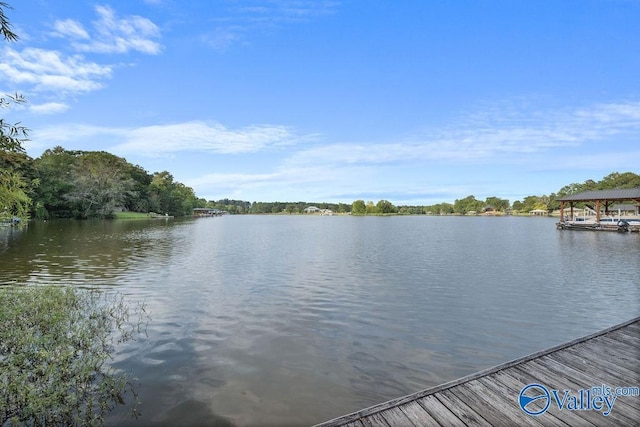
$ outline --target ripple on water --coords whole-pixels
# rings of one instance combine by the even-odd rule
[[[188,420],[189,410],[211,420],[219,416],[249,425],[311,424],[425,387],[432,386],[640,315],[638,310],[640,270],[632,268],[640,257],[636,236],[599,233],[559,233],[551,223],[523,218],[460,218],[416,217],[374,218],[282,216],[232,216],[182,222],[63,225],[61,231],[30,228],[2,251],[2,282],[70,284],[81,286],[115,286],[133,301],[146,300],[151,317],[147,336],[118,350],[115,365],[141,378],[144,417],[139,425]]]

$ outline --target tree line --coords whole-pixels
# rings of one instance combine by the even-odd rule
[[[149,173],[140,166],[131,164],[125,159],[104,151],[67,150],[60,146],[46,150],[39,158],[31,159],[18,144],[18,149],[0,148],[0,216],[14,215],[39,219],[70,218],[110,218],[119,210],[177,216],[191,215],[192,209],[199,207],[215,208],[233,214],[302,214],[310,205],[339,214],[368,215],[410,214],[415,215],[464,215],[487,212],[520,213],[540,209],[551,212],[560,208],[559,198],[582,191],[640,187],[640,175],[630,172],[614,172],[597,181],[589,180],[564,186],[558,192],[547,195],[532,195],[513,202],[494,196],[481,200],[472,195],[454,201],[422,206],[401,205],[397,206],[387,200],[371,201],[357,200],[352,203],[267,202],[226,199],[208,201],[197,196],[192,188],[176,181],[169,171]]]
[[[9,177],[13,177],[21,184],[14,184],[13,193],[19,193],[18,205],[4,205],[5,210],[13,208],[10,215],[27,216],[38,219],[69,218],[112,218],[115,212],[122,210],[147,213],[152,212],[177,216],[190,215],[192,208],[206,206],[206,200],[197,198],[193,189],[175,180],[168,171],[150,173],[139,166],[129,163],[125,159],[104,151],[67,150],[58,146],[47,150],[38,158],[32,159],[21,151],[0,150],[0,169],[10,172]]]
[[[530,195],[512,203],[508,200],[493,196],[478,200],[473,194],[457,200],[452,203],[444,202],[431,205],[394,205],[390,201],[383,199],[376,203],[360,199],[354,201],[350,204],[340,203],[280,202],[252,202],[240,200],[223,199],[216,201],[208,201],[205,207],[214,208],[234,214],[303,214],[308,206],[314,206],[320,209],[330,209],[333,213],[359,215],[461,215],[478,214],[490,211],[502,213],[527,213],[536,209],[545,210],[550,213],[560,208],[559,198],[584,191],[640,187],[640,175],[630,172],[613,172],[598,181],[588,180],[582,183],[573,183],[562,187],[558,192],[547,195]]]

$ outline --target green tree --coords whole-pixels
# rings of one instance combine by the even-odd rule
[[[171,193],[171,204],[169,210],[170,215],[184,216],[191,215],[193,208],[200,207],[197,196],[192,188],[185,185],[182,183],[178,182],[173,185]]]
[[[503,212],[507,210],[510,206],[509,200],[503,199],[501,199],[497,197],[487,197],[485,202],[486,204],[491,206],[497,211],[501,211]]]
[[[357,200],[352,203],[351,211],[353,216],[354,215],[365,215],[366,211],[366,206],[364,201],[362,200]]]
[[[168,214],[171,209],[171,193],[174,184],[172,175],[167,171],[155,172],[152,177],[151,182],[149,185],[150,202],[149,207],[150,211]]]
[[[515,211],[522,212],[523,210],[523,206],[524,206],[522,202],[520,201],[515,201],[512,206],[512,207]]]
[[[37,172],[40,182],[35,195],[35,203],[36,217],[40,219],[57,218],[70,218],[74,216],[72,205],[65,196],[71,191],[72,185],[72,171],[76,162],[77,156],[72,152],[64,150],[61,146],[57,146],[52,149],[46,150],[39,158],[35,159],[34,166]]]
[[[147,171],[140,166],[127,163],[124,173],[132,179],[132,190],[125,195],[124,205],[127,210],[137,212],[150,212],[149,191],[149,186],[153,177]]]
[[[27,129],[19,123],[10,123],[0,116],[0,154],[3,154],[3,164],[0,170],[0,216],[15,216],[27,218],[31,201],[28,195],[30,184],[22,175],[16,166],[7,160],[12,158],[6,155],[10,153],[24,154],[22,143],[28,136]],[[12,30],[11,25],[5,13],[11,7],[6,3],[0,1],[0,32],[6,41],[15,41],[19,38]],[[21,104],[26,101],[21,94],[0,96],[0,109],[10,108],[14,104]]]
[[[133,194],[134,181],[125,173],[128,167],[126,160],[109,153],[102,151],[98,152],[83,152],[77,159],[73,167],[72,186],[70,190],[65,196],[67,200],[75,203],[78,208],[78,216],[82,218],[96,217],[107,218],[112,216],[116,208],[123,206],[126,196]]]
[[[5,9],[12,9],[8,4],[4,2],[0,2],[0,32],[5,40],[12,41],[18,41],[18,36],[12,30],[11,25],[8,19],[5,14]]]
[[[376,212],[382,214],[386,214],[395,213],[397,212],[397,208],[392,203],[387,200],[380,200],[376,205]]]
[[[377,210],[375,204],[374,205],[373,201],[367,201],[366,204],[365,211],[366,215],[372,215],[377,213]]]
[[[133,415],[137,416],[137,395],[132,377],[109,367],[108,363],[115,345],[135,338],[143,329],[148,319],[143,305],[132,311],[121,296],[68,287],[40,286],[0,287],[0,361],[0,425],[102,425],[106,414],[118,404],[124,404],[130,393],[133,400]]]
[[[6,220],[16,216],[20,218],[27,218],[30,209],[31,201],[26,192],[28,186],[19,174],[11,171],[1,171],[0,176],[0,219]]]
[[[484,206],[484,203],[478,200],[472,194],[463,199],[456,199],[453,206],[455,213],[462,214],[464,215],[472,211],[477,212],[481,211]]]
[[[613,172],[602,179],[597,185],[599,189],[620,189],[633,188],[640,187],[640,175],[635,174],[631,172],[627,172],[623,173]]]

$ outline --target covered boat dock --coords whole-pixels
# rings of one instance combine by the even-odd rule
[[[212,208],[194,208],[192,211],[192,216],[195,217],[205,217],[220,216],[226,213],[225,211],[222,211],[218,209]]]
[[[595,215],[593,226],[588,229],[601,229],[606,230],[606,227],[601,227],[603,213],[605,215],[616,214],[609,211],[614,203],[631,202],[635,204],[635,215],[640,221],[640,187],[627,189],[599,190],[588,191],[566,196],[558,199],[560,203],[560,221],[557,225],[559,229],[572,228],[576,219],[575,208],[576,203],[590,203],[594,205],[589,209],[592,209]],[[630,231],[638,231],[635,224]]]

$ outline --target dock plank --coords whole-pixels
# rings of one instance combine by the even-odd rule
[[[417,401],[438,423],[438,425],[442,425],[445,423],[449,423],[453,426],[464,426],[465,424],[433,395],[423,397]]]
[[[415,422],[413,423],[420,426],[429,425],[438,425],[437,421],[426,411],[424,407],[417,403],[418,402],[413,401],[399,406],[402,411],[411,419]]]
[[[536,368],[539,375],[543,375],[548,378],[564,378],[553,383],[547,382],[544,384],[561,392],[562,394],[564,390],[571,390],[575,392],[581,389],[589,389],[593,386],[600,383],[577,377],[572,375],[568,381],[565,371],[564,377],[560,376],[563,374],[552,370],[543,362],[542,364],[538,359],[530,362]],[[597,425],[632,425],[634,422],[626,417],[618,411],[614,411],[605,418],[600,412],[594,411],[581,411],[575,412],[563,410],[551,413],[555,414],[570,412]]]
[[[511,410],[507,410],[507,414],[500,412],[503,408],[497,400],[483,394],[480,389],[469,382],[461,387],[457,387],[451,391],[480,413],[479,414],[493,425],[501,425],[506,424],[506,420],[510,420],[513,425],[542,427],[544,425],[532,417],[526,418],[524,413],[518,414],[516,418],[512,419]]]
[[[490,377],[483,377],[478,380],[488,389],[493,391],[502,397],[503,401],[507,403],[508,407],[517,412],[517,415],[523,418],[530,418],[530,416],[524,414],[516,403],[520,390],[511,390],[502,386],[503,385],[492,376]],[[566,426],[567,424],[549,412],[545,417],[543,425],[547,426]],[[521,425],[519,419],[517,419],[519,425]]]
[[[417,426],[398,406],[393,408],[389,408],[388,410],[381,413],[382,416],[391,427],[402,427]]]
[[[437,394],[437,398],[458,418],[467,426],[490,426],[490,424],[479,414],[449,390],[445,390]]]
[[[601,355],[582,353],[569,349],[562,354],[552,356],[553,359],[569,367],[575,368],[580,367],[581,372],[590,372],[592,376],[602,379],[605,374],[613,380],[617,380],[620,384],[630,382],[638,383],[640,379],[640,373],[636,372],[628,367],[620,363],[613,362],[607,358],[603,358]],[[594,364],[604,368],[605,373],[603,373],[603,369],[593,368]]]
[[[617,398],[611,414],[605,418],[600,411],[588,410],[572,411],[551,405],[545,413],[536,417],[526,414],[520,407],[518,401],[520,392],[526,385],[534,383],[543,385],[550,390],[571,391],[586,390],[598,385],[637,387],[640,382],[640,317],[598,332],[506,363],[445,384],[395,399],[322,423],[318,427],[380,427],[438,425],[444,426],[457,425],[485,426],[490,425],[521,425],[530,426],[553,425],[559,426],[572,425],[612,426],[617,425],[640,425],[640,396],[621,396]]]
[[[564,423],[571,426],[577,425],[586,426],[596,426],[600,425],[596,421],[596,417],[592,417],[594,421],[593,422],[587,419],[584,419],[569,411],[555,411],[550,407],[549,411],[544,414],[544,420],[547,421],[547,415],[550,415]],[[508,375],[512,376],[520,381],[527,383],[525,384],[538,383],[544,383],[545,386],[548,386],[548,378],[536,372],[534,373],[527,369],[523,369],[517,367],[508,371]]]

